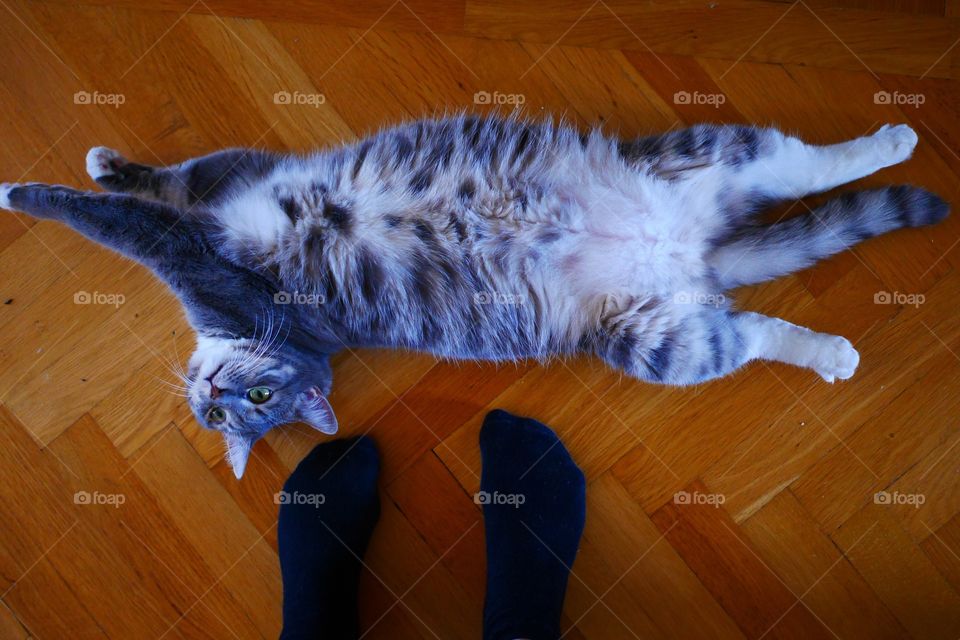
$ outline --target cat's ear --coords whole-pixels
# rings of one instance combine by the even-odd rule
[[[224,433],[223,435],[227,451],[227,459],[237,479],[241,478],[244,472],[253,444],[253,439],[245,436],[229,433]]]
[[[298,396],[298,416],[300,420],[325,434],[331,435],[336,433],[338,429],[338,424],[332,408],[327,399],[318,387],[314,386]]]

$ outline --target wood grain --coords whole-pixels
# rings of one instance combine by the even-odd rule
[[[898,232],[863,244],[793,276],[736,292],[738,305],[851,338],[863,358],[852,380],[829,386],[808,371],[756,363],[727,379],[686,389],[641,385],[589,359],[503,365],[442,363],[423,355],[366,350],[336,355],[333,404],[345,435],[370,434],[380,447],[383,514],[367,555],[359,595],[366,638],[423,640],[478,637],[484,593],[485,551],[482,512],[473,500],[482,471],[477,437],[486,411],[498,407],[538,418],[556,430],[588,479],[587,526],[568,589],[562,624],[566,640],[653,638],[956,638],[960,633],[960,314],[960,215],[935,227]],[[303,151],[351,140],[394,121],[460,110],[488,112],[481,93],[507,95],[532,117],[550,114],[629,137],[701,122],[773,124],[822,144],[860,136],[885,123],[909,122],[921,137],[914,158],[856,184],[916,183],[960,203],[960,4],[955,0],[733,0],[721,2],[405,0],[257,3],[246,0],[78,0],[6,0],[0,10],[0,105],[6,116],[0,143],[0,179],[91,186],[83,168],[87,148],[107,144],[142,162],[165,164],[232,145]],[[3,214],[0,230],[0,638],[273,638],[279,632],[281,602],[274,495],[303,456],[326,437],[297,424],[274,431],[256,445],[244,479],[237,483],[225,462],[219,437],[197,426],[182,398],[165,390],[192,347],[193,336],[174,297],[147,271],[56,224]],[[77,104],[78,91],[122,94],[118,107]],[[776,207],[769,215],[801,215],[834,193]],[[273,97],[283,91],[323,95],[314,106],[279,104]],[[123,294],[118,306],[77,304],[80,292]],[[875,304],[878,291],[923,296],[917,305]],[[686,504],[682,492],[712,496],[713,504]],[[84,502],[84,495],[112,496],[113,504]]]

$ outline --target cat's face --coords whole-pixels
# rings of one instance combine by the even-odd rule
[[[227,457],[238,479],[242,476],[251,448],[255,442],[273,427],[294,422],[303,422],[326,434],[336,433],[338,425],[326,395],[329,391],[332,378],[328,359],[324,358],[322,362],[308,361],[292,350],[274,349],[256,341],[199,337],[197,349],[190,359],[188,371],[188,398],[190,406],[201,426],[221,432],[227,447]]]

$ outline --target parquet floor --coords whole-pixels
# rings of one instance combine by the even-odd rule
[[[422,355],[366,351],[338,356],[333,401],[345,434],[371,432],[383,452],[383,516],[368,557],[360,598],[369,638],[478,638],[485,564],[480,510],[471,499],[479,484],[478,428],[484,411],[496,406],[540,418],[557,429],[589,478],[587,528],[567,594],[566,638],[958,638],[960,618],[960,213],[938,227],[886,235],[791,278],[739,292],[738,305],[851,338],[863,357],[853,380],[832,386],[802,370],[758,363],[730,378],[688,390],[645,386],[583,359],[546,367],[439,364]],[[90,185],[82,162],[89,146],[106,144],[144,162],[171,162],[232,145],[304,150],[354,138],[376,127],[411,117],[518,103],[530,114],[551,113],[632,136],[703,121],[774,123],[819,143],[857,137],[887,122],[909,122],[921,136],[914,159],[854,185],[909,182],[926,186],[960,206],[960,4],[955,0],[846,0],[678,2],[463,0],[394,0],[265,3],[242,0],[0,1],[0,179]],[[199,430],[184,405],[155,380],[171,378],[168,361],[185,359],[193,340],[174,298],[146,272],[55,224],[2,214],[0,227],[0,636],[6,638],[270,638],[280,630],[280,595],[274,493],[301,457],[323,437],[296,427],[275,431],[257,446],[245,477],[237,483],[222,460],[219,437]]]

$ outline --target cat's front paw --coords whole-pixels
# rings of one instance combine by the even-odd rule
[[[860,360],[859,354],[848,340],[840,336],[823,335],[822,342],[812,367],[825,381],[832,383],[837,379],[845,380],[851,377],[855,372]]]
[[[7,210],[13,210],[9,197],[10,191],[18,185],[14,183],[0,183],[0,208]]]
[[[88,152],[86,159],[86,169],[91,178],[96,181],[102,178],[112,176],[117,174],[120,167],[126,164],[127,160],[118,152],[112,149],[105,147],[93,147]]]
[[[884,125],[871,137],[878,144],[878,154],[888,165],[902,162],[910,157],[918,141],[918,136],[912,128],[904,124],[898,125]]]

